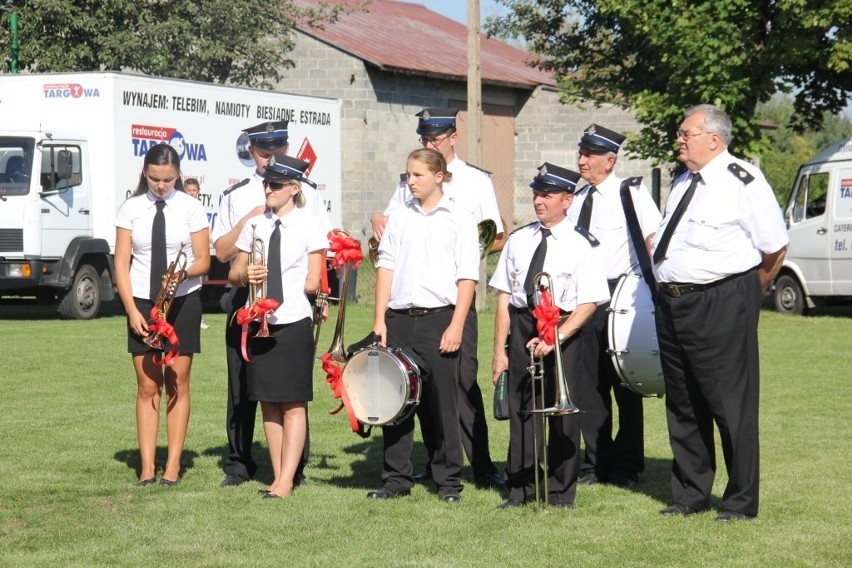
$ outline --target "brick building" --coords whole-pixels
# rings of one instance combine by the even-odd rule
[[[369,216],[385,207],[404,167],[407,154],[418,146],[415,113],[427,106],[466,106],[467,30],[464,25],[431,11],[421,5],[389,0],[373,0],[366,11],[355,12],[320,30],[306,27],[298,29],[296,47],[291,56],[296,64],[275,90],[342,99],[343,226],[361,240],[371,235]],[[482,37],[482,163],[477,165],[491,171],[502,215],[512,228],[534,219],[528,183],[543,160],[570,167],[576,166],[577,144],[585,127],[594,122],[625,133],[639,129],[631,114],[612,106],[568,106],[560,103],[553,76],[528,66],[529,55],[499,40]],[[616,170],[620,176],[643,175],[650,188],[651,161],[628,160],[622,155]],[[465,112],[459,114],[460,140],[455,149],[463,159],[466,154]],[[295,0],[302,5],[317,5],[317,0]]]

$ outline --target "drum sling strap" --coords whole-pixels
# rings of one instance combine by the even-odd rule
[[[656,305],[657,285],[652,270],[651,261],[641,231],[640,225],[630,193],[630,187],[634,185],[639,187],[642,177],[633,177],[622,181],[620,188],[620,196],[631,240],[638,259],[643,278],[648,285],[650,290],[653,304]]]

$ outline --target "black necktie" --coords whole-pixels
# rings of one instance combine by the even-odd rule
[[[162,279],[167,269],[167,258],[166,239],[165,218],[164,214],[165,200],[159,200],[155,203],[157,210],[152,225],[151,268],[150,273],[149,296],[152,302],[156,302],[158,296],[162,286]]]
[[[581,208],[576,226],[589,231],[590,227],[593,202],[593,195],[596,190],[595,186],[591,186],[583,203]]]
[[[276,220],[274,229],[269,239],[267,269],[268,267],[268,276],[266,292],[266,298],[274,299],[283,302],[283,290],[281,276],[281,264],[280,253],[281,247],[280,220]]]
[[[535,276],[543,270],[544,262],[547,251],[547,237],[551,234],[551,230],[543,227],[540,230],[541,236],[541,240],[534,252],[529,267],[524,284],[524,289],[527,295],[527,303],[530,308],[534,308],[534,296],[533,283]]]
[[[654,252],[653,259],[655,265],[664,259],[672,236],[681,218],[694,195],[696,187],[701,178],[700,173],[695,173],[688,188],[680,201],[671,217],[661,238]]]

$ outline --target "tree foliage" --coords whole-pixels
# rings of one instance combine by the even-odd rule
[[[631,110],[643,126],[637,136],[631,138],[631,153],[663,163],[674,159],[675,133],[684,109],[697,103],[711,103],[725,109],[734,123],[735,136],[731,151],[749,155],[758,153],[766,142],[755,115],[756,106],[779,91],[794,94],[795,113],[790,124],[798,131],[819,126],[825,113],[837,113],[848,103],[852,86],[852,32],[848,23],[852,18],[852,3],[847,0],[497,0],[512,10],[509,15],[490,19],[486,24],[487,32],[498,37],[524,36],[540,67],[556,73],[564,102],[612,103]]]
[[[321,2],[312,7],[303,7],[295,0],[268,2],[252,0],[19,0],[13,4],[18,15],[19,66],[21,70],[35,72],[132,70],[151,75],[267,88],[282,78],[282,72],[294,64],[286,55],[295,47],[293,31],[296,21],[319,28],[323,22],[334,22],[347,9]],[[8,15],[4,14],[2,22],[8,30]]]
[[[848,116],[826,113],[823,118],[821,128],[817,131],[809,129],[798,131],[792,127],[795,116],[795,110],[792,98],[788,95],[775,95],[768,102],[759,104],[757,108],[757,118],[765,124],[777,125],[766,132],[769,143],[766,149],[760,156],[760,166],[780,203],[785,204],[800,166],[825,148],[841,140],[852,137],[852,121]]]

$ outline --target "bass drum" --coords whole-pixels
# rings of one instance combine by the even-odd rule
[[[626,274],[621,277],[614,291],[608,311],[608,327],[609,353],[616,371],[623,384],[632,391],[646,397],[661,397],[666,393],[659,353],[659,348],[655,323],[654,306],[649,287],[640,275]]]
[[[421,389],[420,371],[409,355],[400,349],[374,345],[361,350],[352,355],[342,371],[342,380],[349,397],[355,417],[362,423],[369,426],[384,426],[396,424],[411,416],[420,401]]]

